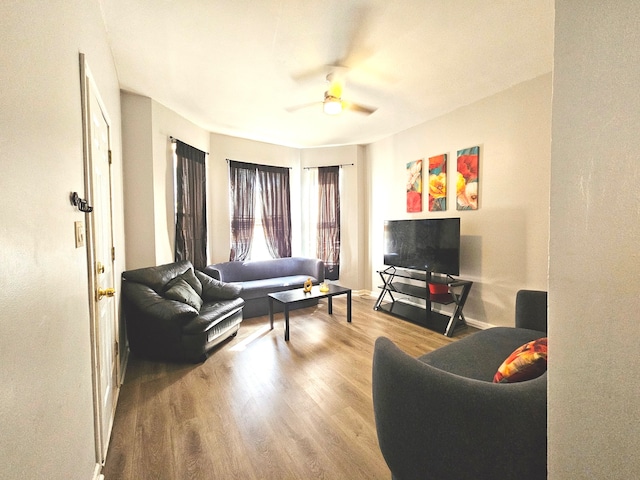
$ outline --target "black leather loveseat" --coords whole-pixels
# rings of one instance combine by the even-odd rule
[[[122,275],[122,305],[131,350],[135,355],[145,358],[196,362],[205,360],[210,349],[236,333],[243,318],[242,310],[245,302],[239,295],[240,287],[218,281],[201,272],[194,270],[190,262],[184,261],[157,266],[125,271]]]

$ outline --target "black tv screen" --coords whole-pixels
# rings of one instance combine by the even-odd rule
[[[386,265],[442,274],[459,275],[460,227],[460,218],[439,218],[434,219],[392,220],[385,221],[384,228],[384,264]]]

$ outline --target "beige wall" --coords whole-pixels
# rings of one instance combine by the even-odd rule
[[[375,270],[383,267],[382,239],[383,223],[386,219],[461,217],[461,278],[473,280],[474,284],[464,310],[467,320],[486,324],[512,326],[516,290],[526,288],[547,290],[551,93],[551,73],[514,87],[434,120],[397,134],[368,146],[367,155],[370,171],[370,203],[369,220],[371,273],[369,286],[378,294],[379,278]],[[405,193],[405,168],[409,161],[431,157],[443,153],[448,154],[448,187],[447,212],[427,212],[426,202],[422,213],[406,214]],[[456,211],[455,202],[456,150],[480,145],[480,208],[476,211]]]
[[[556,6],[551,185],[549,347],[549,478],[553,480],[578,479],[640,479],[640,408],[640,376],[637,369],[640,298],[638,291],[640,284],[638,249],[640,242],[640,164],[637,151],[640,138],[640,35],[637,28],[640,15],[640,3],[632,1],[608,2],[581,2],[558,0]]]
[[[86,216],[70,205],[69,196],[73,190],[84,196],[84,173],[79,61],[79,51],[84,53],[112,124],[114,217],[117,279],[124,265],[124,235],[122,189],[119,86],[97,1],[25,2],[0,2],[1,43],[0,94],[0,176],[2,183],[0,210],[0,382],[0,477],[7,480],[38,479],[92,479],[95,467],[88,277],[86,248],[75,248],[74,221],[86,222]]]

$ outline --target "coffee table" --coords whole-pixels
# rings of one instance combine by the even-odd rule
[[[274,301],[281,303],[284,307],[285,329],[284,341],[289,341],[289,306],[295,303],[310,299],[328,298],[328,313],[332,315],[332,297],[338,295],[347,294],[347,322],[351,323],[351,289],[331,284],[328,284],[329,290],[326,292],[321,292],[319,286],[313,286],[310,292],[305,292],[302,288],[298,289],[276,292],[268,294],[269,302],[269,308],[270,326],[273,330],[274,317],[273,306]]]

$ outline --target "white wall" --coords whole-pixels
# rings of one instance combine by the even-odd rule
[[[464,310],[466,319],[496,325],[512,326],[516,290],[526,288],[547,290],[551,93],[551,74],[547,74],[460,109],[434,120],[384,139],[367,147],[370,204],[369,221],[371,265],[370,284],[373,291],[381,283],[375,270],[383,267],[382,241],[383,223],[385,219],[461,217],[461,278],[473,280],[474,284]],[[406,214],[405,171],[407,162],[431,157],[443,153],[448,154],[448,187],[447,212],[428,212],[425,192],[423,196],[423,213]],[[480,208],[475,211],[457,211],[455,203],[456,150],[480,145]],[[426,188],[428,175],[425,170],[423,178]]]
[[[119,87],[97,1],[42,1],[0,2],[0,85],[0,177],[2,181],[0,209],[0,364],[0,477],[4,479],[91,479],[95,468],[88,277],[86,248],[74,248],[74,221],[86,221],[85,216],[70,205],[69,196],[73,190],[84,196],[83,148],[79,62],[79,51],[84,53],[112,123],[115,242],[117,252],[124,252]],[[116,262],[116,278],[122,270],[124,257],[119,255]]]
[[[153,191],[154,185],[152,132],[151,99],[143,96],[122,92],[121,97],[122,121],[124,190],[126,206],[125,226],[126,230],[126,264],[128,269],[156,264],[156,249],[154,203]]]
[[[553,480],[578,479],[640,479],[640,426],[638,357],[640,264],[638,252],[640,241],[640,163],[637,152],[640,139],[640,34],[638,30],[640,3],[632,1],[610,2],[581,2],[558,0],[556,6],[551,185],[549,345],[549,478]]]
[[[127,238],[127,269],[139,268],[173,262],[174,258],[174,245],[175,232],[173,155],[170,140],[171,136],[206,152],[209,146],[209,133],[150,98],[130,93],[123,92],[121,96],[123,117],[123,161],[124,165]]]

